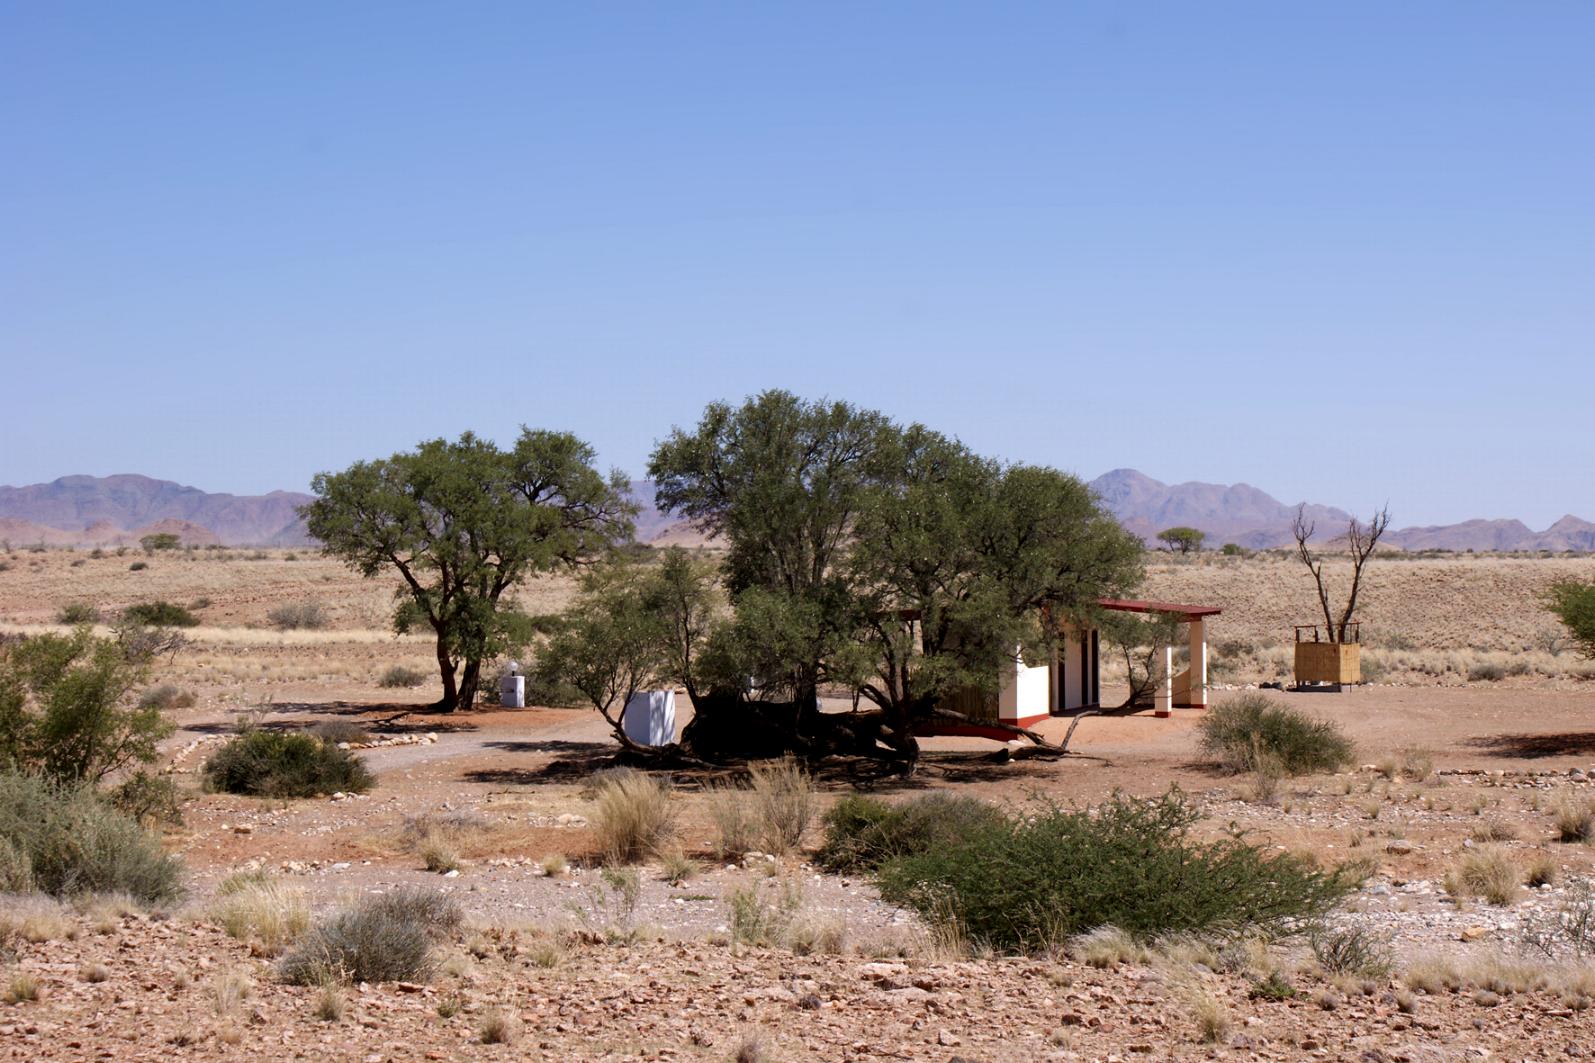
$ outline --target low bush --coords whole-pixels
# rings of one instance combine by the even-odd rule
[[[849,795],[837,801],[825,815],[826,836],[817,858],[821,866],[832,871],[853,873],[874,870],[889,860],[958,845],[986,831],[1006,829],[1006,819],[996,807],[968,796],[935,793],[893,804],[868,796]]]
[[[1496,662],[1486,661],[1472,663],[1467,670],[1466,675],[1468,682],[1493,682],[1500,681],[1506,677],[1506,670],[1504,666]]]
[[[1315,719],[1266,695],[1248,692],[1231,698],[1212,709],[1200,723],[1202,749],[1218,762],[1236,771],[1253,771],[1265,757],[1289,775],[1335,770],[1353,761],[1355,747],[1334,722]]]
[[[279,630],[320,629],[327,627],[329,619],[322,605],[311,600],[284,604],[269,611],[267,615],[270,623]]]
[[[658,852],[674,831],[675,811],[670,799],[671,788],[668,782],[632,769],[621,769],[606,774],[597,787],[594,823],[603,857],[607,863],[635,863]]]
[[[277,798],[307,797],[337,792],[365,792],[373,786],[374,778],[359,758],[331,743],[304,734],[251,730],[225,743],[207,762],[204,768],[207,786],[214,791]]]
[[[58,612],[56,618],[57,623],[65,625],[93,624],[101,622],[101,612],[95,607],[86,603],[71,603],[61,608]]]
[[[159,742],[174,729],[155,706],[129,704],[146,679],[152,655],[141,642],[96,637],[88,627],[79,627],[64,635],[45,634],[12,641],[0,640],[0,763],[66,783],[97,782],[118,770],[155,760]]]
[[[433,969],[433,945],[457,929],[463,917],[458,905],[447,896],[422,889],[400,888],[346,908],[314,927],[280,963],[279,975],[291,984],[318,985],[331,981],[360,982],[417,981],[425,979]]]
[[[378,680],[378,686],[385,689],[404,688],[410,688],[420,685],[426,677],[420,672],[403,666],[396,665],[388,668],[380,676]]]
[[[1167,934],[1290,933],[1332,909],[1358,882],[1351,869],[1325,871],[1296,856],[1249,843],[1239,834],[1204,843],[1190,836],[1199,815],[1179,790],[1147,800],[1117,794],[1093,810],[1069,810],[1047,804],[1025,818],[1006,819],[997,829],[984,829],[959,843],[888,861],[877,875],[885,900],[913,907],[934,924],[957,928],[975,944],[1007,952],[1024,952],[1054,947],[1073,935],[1101,926],[1116,926],[1143,941]]]
[[[196,696],[190,692],[185,691],[172,684],[162,684],[145,691],[139,698],[137,704],[139,708],[162,710],[191,707],[196,704]]]
[[[122,613],[124,621],[152,627],[193,627],[199,625],[199,618],[186,607],[163,600],[129,605]]]
[[[143,904],[158,904],[179,896],[180,863],[162,850],[159,838],[142,828],[134,819],[112,807],[87,786],[69,786],[14,772],[0,773],[0,877],[7,878],[6,891],[31,889],[62,899],[91,893],[123,893]]]
[[[1335,929],[1323,928],[1313,933],[1310,938],[1312,951],[1320,966],[1331,975],[1352,975],[1362,977],[1383,978],[1389,975],[1393,967],[1393,957],[1388,943],[1360,926]]]
[[[149,568],[149,566],[146,562],[140,561],[135,561],[129,565],[129,571],[137,572],[138,571],[143,571]]]

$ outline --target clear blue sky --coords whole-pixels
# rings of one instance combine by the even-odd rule
[[[1365,510],[1388,499],[1400,525],[1515,515],[1540,528],[1568,510],[1595,520],[1595,3],[1160,3],[86,3],[0,2],[0,484],[132,470],[217,490],[304,489],[311,474],[467,429],[505,440],[522,424],[573,429],[633,476],[671,425],[693,423],[704,402],[777,386],[860,402],[955,433],[982,451],[1092,475],[1130,465],[1162,480],[1248,481],[1277,495]]]

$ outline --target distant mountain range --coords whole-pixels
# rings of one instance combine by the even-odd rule
[[[311,542],[295,510],[314,496],[278,490],[258,497],[206,492],[196,488],[134,474],[121,474],[107,477],[67,476],[48,483],[19,487],[0,486],[0,537],[17,545],[41,542],[51,545],[117,545],[136,542],[140,536],[154,532],[174,532],[187,544],[300,546]]]
[[[1293,544],[1292,527],[1298,505],[1286,504],[1247,484],[1223,485],[1192,482],[1170,486],[1131,469],[1116,469],[1090,482],[1092,487],[1122,524],[1151,543],[1159,530],[1180,525],[1194,527],[1206,533],[1210,547],[1232,542],[1249,548],[1262,549]],[[1502,551],[1595,551],[1595,524],[1566,515],[1548,529],[1536,533],[1518,520],[1470,520],[1454,525],[1406,528],[1387,532],[1381,544],[1405,550]],[[1343,534],[1351,515],[1341,509],[1309,503],[1304,509],[1308,521],[1316,524],[1315,541],[1327,541]]]
[[[304,546],[312,542],[295,510],[313,496],[281,490],[254,497],[215,493],[139,475],[126,474],[107,477],[73,476],[24,487],[0,487],[0,538],[18,546],[42,542],[58,546],[131,544],[152,531],[177,533],[186,545]],[[1255,549],[1289,545],[1296,508],[1246,484],[1163,483],[1134,470],[1117,468],[1089,484],[1124,526],[1151,543],[1158,531],[1181,524],[1205,531],[1210,547],[1230,542]],[[1543,532],[1535,532],[1517,520],[1472,520],[1448,526],[1404,528],[1387,533],[1384,543],[1405,550],[1550,551],[1595,551],[1595,524],[1567,515]],[[633,480],[631,490],[642,509],[637,520],[637,539],[647,543],[699,545],[705,537],[687,523],[656,510],[653,483]],[[1335,507],[1307,504],[1306,517],[1317,524],[1317,539],[1324,542],[1342,533],[1351,515]]]

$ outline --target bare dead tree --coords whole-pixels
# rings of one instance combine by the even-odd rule
[[[1355,517],[1350,519],[1346,538],[1353,565],[1351,589],[1338,621],[1334,618],[1328,589],[1323,574],[1323,560],[1307,547],[1317,525],[1306,523],[1304,505],[1299,507],[1293,525],[1293,534],[1297,543],[1299,558],[1313,574],[1329,640],[1335,643],[1345,642],[1357,603],[1364,566],[1374,551],[1380,538],[1388,528],[1390,517],[1387,505],[1375,513],[1366,526]]]

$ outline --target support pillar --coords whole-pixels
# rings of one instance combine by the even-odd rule
[[[1195,617],[1188,625],[1189,669],[1189,691],[1187,697],[1187,706],[1195,708],[1207,708],[1208,702],[1207,645],[1205,634],[1205,619]]]
[[[1162,676],[1156,692],[1154,702],[1155,716],[1165,718],[1172,716],[1173,692],[1173,652],[1171,644],[1159,648]]]

